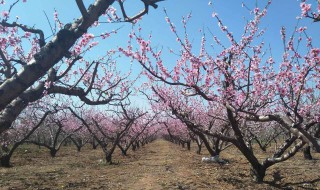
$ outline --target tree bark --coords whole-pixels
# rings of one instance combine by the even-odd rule
[[[81,150],[82,146],[78,146],[77,144],[77,151],[80,152],[81,152]]]
[[[252,166],[251,171],[251,176],[252,176],[254,181],[258,183],[262,183],[264,178],[266,174],[266,168],[264,167],[259,167],[253,168]]]
[[[132,151],[136,151],[136,145],[133,144],[132,147]]]
[[[187,143],[187,148],[190,152],[191,148],[191,142],[189,140]]]
[[[112,153],[108,152],[106,154],[106,162],[110,164],[112,164]]]
[[[7,168],[11,166],[10,163],[11,155],[5,155],[1,157],[0,160],[0,166],[3,167],[7,167]]]
[[[313,159],[311,153],[311,147],[310,146],[306,146],[308,147],[304,148],[303,152],[304,158],[308,160],[312,160]]]
[[[93,139],[92,146],[92,147],[95,151],[99,145],[96,141],[97,140]]]
[[[127,156],[127,149],[123,148],[122,146],[118,144],[117,146],[119,147],[123,156]]]
[[[199,154],[201,154],[202,145],[201,144],[197,144],[198,149],[196,153]]]
[[[50,150],[50,154],[52,158],[56,157],[56,154],[58,150],[57,150],[53,148],[51,149]]]

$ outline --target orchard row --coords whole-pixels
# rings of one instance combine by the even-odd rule
[[[99,43],[107,42],[110,37],[117,36],[120,29],[114,29],[110,32],[105,31],[102,24],[127,22],[135,24],[139,23],[141,18],[148,13],[150,7],[157,8],[159,0],[142,0],[143,9],[134,16],[128,16],[129,3],[119,0],[96,0],[88,6],[81,0],[76,0],[76,4],[81,16],[65,24],[58,11],[54,12],[53,24],[48,20],[52,35],[45,34],[44,30],[21,24],[18,17],[12,18],[11,11],[22,3],[18,0],[7,7],[4,0],[0,3],[7,9],[2,12],[0,27],[0,120],[1,166],[10,165],[10,158],[17,147],[23,143],[31,143],[47,147],[54,158],[63,141],[73,141],[79,151],[86,142],[96,143],[102,148],[107,162],[112,163],[112,154],[117,147],[125,154],[130,147],[134,148],[157,137],[161,137],[190,146],[190,141],[196,141],[199,154],[203,146],[207,149],[211,157],[219,158],[219,153],[232,144],[240,151],[251,165],[252,175],[255,181],[262,182],[268,168],[291,158],[304,148],[306,158],[312,159],[311,149],[320,152],[320,51],[317,40],[308,35],[308,27],[298,25],[289,35],[285,27],[279,29],[284,48],[280,58],[272,56],[272,47],[267,47],[264,37],[265,29],[260,26],[272,3],[268,1],[262,6],[251,9],[246,4],[242,6],[250,12],[242,33],[234,36],[215,11],[210,19],[215,21],[227,40],[213,34],[210,40],[203,31],[199,48],[188,33],[189,29],[188,24],[192,18],[191,14],[181,20],[183,27],[177,28],[166,12],[166,21],[180,48],[167,52],[178,57],[174,63],[152,42],[156,36],[143,37],[144,28],[139,27],[130,31],[128,37],[121,36],[128,44],[122,47],[106,49],[106,53],[94,60],[90,57],[95,47],[101,47]],[[312,5],[303,0],[300,2],[301,14],[297,19],[319,21],[320,6]],[[262,159],[258,157],[253,147],[260,147],[264,152],[272,142],[277,145],[273,153]],[[148,101],[139,108],[136,95]],[[131,64],[128,70],[120,66],[124,59]],[[137,72],[132,64],[141,65],[141,70]],[[91,31],[104,31],[99,35],[94,35]],[[119,6],[121,17],[116,9],[112,5]]]

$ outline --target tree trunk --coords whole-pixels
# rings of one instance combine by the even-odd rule
[[[132,144],[132,151],[136,151],[136,145]]]
[[[201,153],[202,145],[201,144],[197,144],[198,147],[197,154],[200,154]]]
[[[266,168],[264,167],[254,168],[252,167],[250,171],[251,175],[252,176],[254,181],[258,183],[262,183],[266,173]]]
[[[247,148],[252,152],[253,152],[252,143],[251,141],[247,141],[246,144]]]
[[[126,149],[119,145],[118,146],[120,149],[123,156],[127,156],[127,150]]]
[[[308,160],[312,160],[313,159],[311,153],[311,147],[309,146],[307,146],[303,151],[304,158]]]
[[[108,152],[107,154],[106,152],[106,162],[110,164],[112,164],[112,153]]]
[[[216,155],[220,155],[221,151],[222,150],[218,148],[218,149],[215,150]]]
[[[187,148],[190,152],[191,148],[191,142],[189,140],[187,143]]]
[[[92,141],[92,147],[94,150],[97,149],[98,145],[99,145],[94,138]]]
[[[3,167],[10,167],[10,160],[11,156],[9,155],[5,155],[1,157],[0,160],[0,166]]]
[[[68,146],[69,144],[69,143],[66,139],[63,144],[63,146]]]
[[[56,155],[57,151],[56,149],[55,149],[50,149],[50,154],[53,159]]]

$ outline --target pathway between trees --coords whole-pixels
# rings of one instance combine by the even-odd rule
[[[137,162],[140,166],[139,170],[138,179],[136,183],[131,187],[138,189],[144,188],[149,189],[161,189],[167,187],[175,187],[179,189],[185,189],[189,187],[192,183],[196,183],[197,175],[190,165],[190,158],[191,154],[187,157],[188,153],[176,145],[167,142],[162,140],[158,140],[150,146],[146,146],[145,151],[144,149],[145,154],[143,154]]]
[[[118,149],[113,158],[116,164],[112,165],[106,164],[103,160],[103,154],[101,149],[93,150],[89,145],[79,153],[74,146],[63,147],[58,153],[56,158],[51,158],[47,149],[39,149],[35,146],[28,145],[21,147],[14,156],[12,162],[14,167],[10,168],[0,168],[0,188],[5,190],[14,189],[68,189],[87,190],[100,189],[135,190],[182,189],[186,190],[211,189],[280,189],[268,184],[257,184],[252,182],[249,172],[249,167],[247,162],[236,149],[232,148],[223,151],[221,157],[230,159],[230,165],[225,165],[221,166],[215,163],[210,164],[201,162],[201,157],[206,156],[205,150],[202,155],[197,155],[193,146],[190,152],[187,149],[163,140],[157,140],[148,144],[134,152],[130,151],[127,157],[121,155]],[[286,168],[285,170],[279,169],[283,178],[282,186],[304,187],[305,184],[311,184],[312,189],[317,189],[320,178],[316,160],[307,162],[300,155],[294,160],[290,160],[283,164],[273,168],[268,173],[266,179],[269,184],[272,180],[272,173],[280,167]],[[293,175],[296,173],[300,175]]]

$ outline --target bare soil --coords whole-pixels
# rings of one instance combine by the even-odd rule
[[[201,159],[206,153],[197,156],[195,146],[189,151],[169,142],[162,140],[156,140],[155,142],[148,144],[134,152],[129,152],[128,156],[123,156],[117,151],[113,157],[115,164],[111,165],[105,163],[103,159],[103,154],[100,149],[94,150],[90,147],[85,147],[79,154],[74,146],[63,147],[58,153],[56,159],[49,156],[48,150],[43,148],[39,149],[36,146],[28,145],[21,147],[13,157],[12,162],[13,167],[9,168],[0,168],[0,189],[8,190],[29,189],[47,190],[52,189],[124,189],[133,190],[148,189],[152,190],[163,189],[184,189],[188,190],[203,189],[314,189],[320,189],[320,154],[313,154],[315,159],[310,161],[304,160],[301,153],[283,163],[274,166],[267,171],[267,175],[265,179],[265,183],[257,184],[251,181],[250,172],[249,173],[250,166],[243,156],[233,147],[223,151],[221,157],[229,160],[231,164],[225,165],[221,165],[214,163],[202,163]],[[281,180],[274,180],[273,173],[280,170]]]

